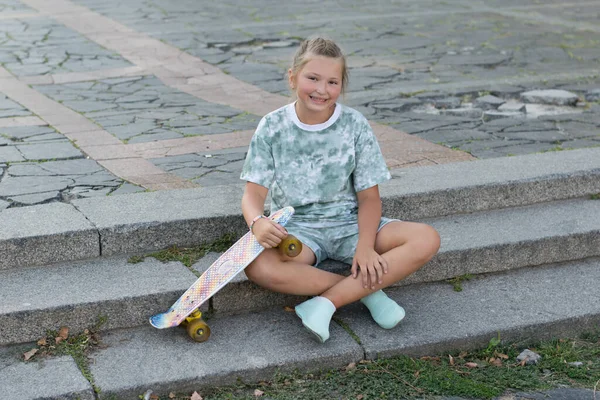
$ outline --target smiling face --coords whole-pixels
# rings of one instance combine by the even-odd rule
[[[289,83],[291,88],[297,96],[296,109],[297,115],[301,122],[312,125],[325,122],[330,118],[334,111],[336,102],[342,90],[343,78],[343,62],[335,58],[323,56],[311,56],[308,61],[295,75],[291,69],[288,71]]]

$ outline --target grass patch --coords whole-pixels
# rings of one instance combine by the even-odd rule
[[[141,255],[133,256],[128,259],[128,263],[137,263],[141,262],[147,257],[152,257],[162,262],[179,261],[189,268],[201,258],[211,251],[218,252],[224,252],[234,243],[235,239],[233,234],[227,234],[213,242],[191,247],[184,247],[172,246],[166,249],[145,255]]]
[[[262,397],[272,399],[380,399],[425,398],[433,396],[458,396],[468,398],[488,399],[502,395],[508,390],[525,391],[542,390],[565,386],[593,389],[600,379],[600,332],[581,336],[577,339],[560,339],[534,343],[523,343],[503,344],[495,337],[486,348],[470,352],[464,351],[441,355],[416,358],[405,356],[349,364],[345,368],[309,373],[277,374],[272,381],[247,384],[241,382],[233,386],[208,389],[199,392],[204,400],[229,399],[254,399]],[[515,360],[517,356],[526,347],[543,356],[538,365],[523,365]],[[171,397],[165,396],[159,399],[188,399],[189,395],[177,395],[173,393]],[[576,361],[584,364],[578,367],[568,364]]]
[[[453,286],[453,290],[457,292],[461,292],[463,290],[462,285],[463,282],[470,280],[473,278],[473,274],[465,274],[463,275],[451,278],[446,280],[446,282],[452,284]]]
[[[36,361],[42,361],[44,358],[68,355],[72,357],[82,374],[90,383],[97,394],[101,390],[95,385],[93,377],[90,371],[88,354],[100,345],[101,339],[98,333],[102,325],[106,323],[107,318],[104,316],[99,316],[96,323],[91,327],[76,335],[70,335],[67,327],[63,327],[58,331],[47,331],[46,336],[37,341],[37,347],[24,354],[27,362]]]
[[[590,196],[592,200],[600,200],[600,193],[596,193],[598,194],[593,194]]]

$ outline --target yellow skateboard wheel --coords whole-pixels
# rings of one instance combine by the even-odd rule
[[[188,334],[194,341],[199,342],[205,342],[210,336],[211,332],[209,326],[201,319],[195,319],[187,323],[186,329]]]
[[[301,253],[302,249],[302,244],[296,237],[292,235],[288,235],[278,246],[278,248],[281,253],[290,257],[296,257]]]

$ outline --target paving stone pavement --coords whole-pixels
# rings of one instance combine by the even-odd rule
[[[143,191],[239,183],[239,171],[253,130],[262,115],[290,101],[285,74],[296,46],[303,38],[319,33],[335,39],[349,56],[350,84],[343,101],[363,112],[372,123],[391,169],[586,147],[600,146],[600,29],[596,23],[600,6],[594,1],[539,2],[494,0],[441,2],[319,2],[317,8],[303,3],[274,4],[260,0],[249,5],[230,0],[207,5],[191,1],[99,0],[0,0],[0,209],[88,197]],[[562,90],[571,98],[566,103],[549,93],[534,97],[522,95],[533,90]]]

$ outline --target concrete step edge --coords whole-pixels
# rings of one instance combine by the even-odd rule
[[[227,233],[239,236],[247,232],[247,227],[241,216],[240,205],[243,189],[243,184],[235,186],[225,186],[134,194],[77,200],[69,204],[52,204],[3,210],[0,214],[0,253],[7,255],[0,258],[0,269],[4,269],[118,254],[137,253],[165,248],[174,245],[186,246],[215,240]],[[381,185],[384,215],[405,220],[419,220],[425,218],[525,205],[592,195],[600,192],[600,149],[594,148],[548,154],[540,154],[398,170],[392,171],[396,179]]]
[[[360,344],[335,322],[330,325],[331,338],[324,344],[316,343],[294,314],[278,308],[248,314],[216,317],[210,320],[212,335],[208,341],[200,344],[190,341],[183,329],[157,330],[147,327],[114,330],[103,334],[104,347],[91,355],[90,373],[103,396],[116,396],[121,399],[135,399],[148,390],[160,395],[176,392],[202,391],[205,387],[235,383],[239,378],[248,383],[272,379],[275,373],[289,373],[297,369],[304,372],[343,367],[351,362],[403,354],[415,356],[444,354],[458,350],[467,350],[487,345],[490,339],[500,335],[502,340],[525,340],[572,336],[600,327],[600,300],[595,283],[600,279],[600,258],[586,260],[522,269],[487,275],[466,283],[463,291],[459,293],[441,283],[430,283],[386,290],[388,294],[406,309],[407,317],[393,330],[383,330],[373,322],[363,305],[356,303],[337,311],[337,317],[360,339]],[[30,381],[3,374],[0,384],[13,391],[21,389],[25,392]],[[44,369],[53,367],[53,363],[39,365],[42,370],[21,372],[46,377],[48,388],[53,382],[52,374],[44,374]],[[16,374],[9,367],[4,370]]]

